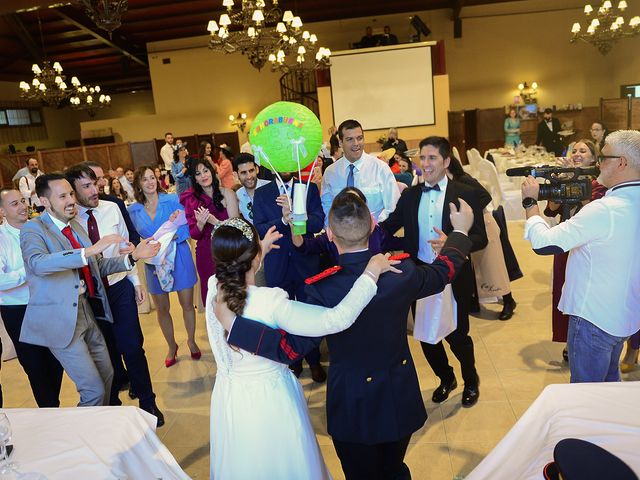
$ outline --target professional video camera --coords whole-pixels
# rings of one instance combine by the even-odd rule
[[[571,207],[580,205],[583,201],[591,199],[592,184],[590,178],[583,178],[586,176],[592,176],[597,177],[600,170],[596,167],[576,167],[570,168],[545,165],[537,167],[536,166],[512,168],[506,170],[506,175],[511,177],[518,176],[532,176],[536,178],[546,178],[549,182],[540,185],[538,200],[546,200],[562,205],[562,214],[563,220],[569,218]]]

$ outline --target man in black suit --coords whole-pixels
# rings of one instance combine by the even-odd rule
[[[264,258],[264,270],[267,286],[283,288],[287,292],[290,298],[305,302],[304,279],[319,272],[319,258],[314,256],[306,256],[298,252],[293,246],[289,224],[290,209],[289,200],[293,205],[294,195],[294,184],[298,182],[291,173],[279,173],[284,183],[281,185],[275,180],[255,190],[253,205],[253,223],[262,238],[273,225],[284,237],[278,241],[279,247]],[[311,237],[322,230],[324,223],[324,214],[317,186],[311,182],[307,194],[307,232],[304,237]],[[326,381],[326,374],[320,363],[320,351],[316,348],[305,357],[310,367],[313,380],[320,383]],[[291,365],[291,369],[298,378],[303,369],[301,360]]]
[[[561,129],[561,125],[558,119],[553,118],[553,112],[550,108],[546,108],[543,115],[543,119],[539,124],[537,130],[536,145],[541,145],[545,147],[548,152],[553,152],[557,156],[561,156],[564,150],[564,146],[559,133]]]
[[[464,199],[473,209],[474,222],[468,234],[472,244],[471,251],[480,250],[488,244],[483,218],[482,207],[474,190],[465,184],[448,180],[446,172],[451,156],[451,147],[447,139],[440,137],[428,137],[420,142],[420,158],[425,184],[412,187],[403,193],[394,211],[380,226],[392,235],[404,227],[405,250],[418,262],[431,262],[434,252],[438,253],[454,227],[450,221],[449,203],[456,198]],[[445,337],[453,352],[460,362],[465,385],[462,397],[462,406],[467,407],[473,406],[479,398],[479,379],[475,366],[473,341],[469,334],[469,310],[474,287],[471,262],[467,259],[452,286],[453,295],[457,304],[457,325],[454,331]],[[434,392],[432,399],[437,404],[447,399],[451,390],[457,388],[457,382],[443,345],[441,341],[436,344],[421,342],[422,349],[429,364],[442,383]]]
[[[469,252],[471,244],[466,234],[473,222],[472,209],[461,200],[460,212],[452,208],[451,220],[456,231],[450,235],[439,257],[430,265],[417,266],[409,259],[396,265],[402,274],[386,273],[379,278],[377,294],[349,329],[326,337],[331,359],[326,402],[328,428],[347,479],[410,479],[410,471],[403,461],[411,435],[423,425],[427,417],[406,335],[408,310],[415,299],[442,291],[456,274]],[[355,281],[363,273],[372,253],[367,249],[371,227],[371,218],[367,205],[353,193],[341,192],[334,200],[329,215],[328,235],[338,248],[340,267],[308,287],[308,302],[333,307],[342,300]],[[236,317],[221,303],[216,310],[216,316],[229,332],[228,342],[255,354],[285,363],[293,361],[321,340],[293,336],[241,317]]]

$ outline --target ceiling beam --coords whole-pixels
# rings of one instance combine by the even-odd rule
[[[72,24],[76,27],[104,43],[117,50],[126,57],[139,64],[148,68],[148,63],[137,55],[129,51],[131,42],[114,32],[112,40],[92,29],[92,25],[87,18],[87,17],[79,13],[76,9],[69,7],[62,7],[60,8],[52,9],[59,17]]]
[[[35,63],[41,63],[43,58],[43,53],[38,46],[36,42],[33,38],[20,18],[18,14],[12,13],[5,15],[5,20],[10,24],[16,35]]]
[[[452,20],[455,21],[460,20],[460,17],[462,9],[464,5],[464,0],[452,0],[452,5],[451,7],[453,11],[453,15]]]

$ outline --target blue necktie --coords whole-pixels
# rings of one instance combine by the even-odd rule
[[[354,187],[354,170],[355,166],[351,163],[348,168],[349,168],[349,173],[348,173],[346,186],[349,187]]]
[[[441,191],[441,190],[438,184],[432,187],[425,184],[422,187],[422,191],[426,193],[433,190],[436,191]]]

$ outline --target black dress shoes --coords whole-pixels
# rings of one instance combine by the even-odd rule
[[[478,401],[480,395],[479,388],[479,378],[477,384],[473,386],[469,386],[465,385],[462,396],[462,400],[461,403],[463,407],[468,408],[474,406]]]
[[[327,380],[327,375],[323,367],[319,364],[318,365],[312,366],[310,368],[311,372],[311,376],[314,382],[319,383],[323,383]]]
[[[501,312],[499,315],[499,319],[502,320],[508,320],[512,317],[517,304],[515,301],[510,301],[512,302],[505,303]]]
[[[454,376],[452,381],[447,383],[443,382],[439,385],[433,393],[432,398],[433,403],[441,403],[447,399],[451,391],[457,388],[457,381]]]
[[[162,427],[165,423],[164,415],[163,414],[159,409],[155,403],[154,403],[152,407],[148,409],[143,409],[145,410],[153,415],[157,418],[157,427]]]

